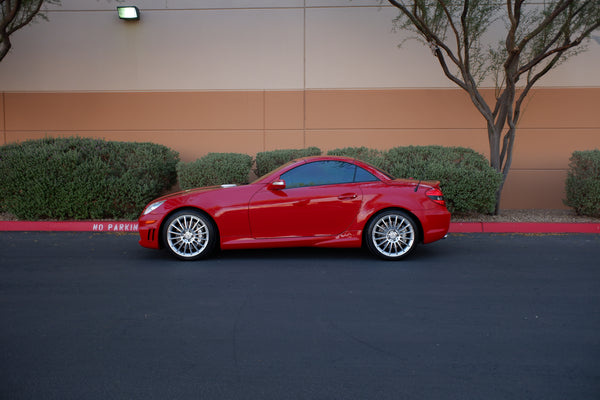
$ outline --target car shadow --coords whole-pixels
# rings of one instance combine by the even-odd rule
[[[347,261],[347,263],[359,263],[378,264],[382,266],[392,266],[417,263],[444,262],[444,258],[448,256],[447,251],[435,244],[417,246],[410,255],[399,261],[387,261],[374,256],[366,249],[362,248],[315,248],[311,247],[303,248],[280,248],[258,249],[226,250],[218,250],[204,260],[193,261],[190,263],[197,263],[211,264],[215,262],[245,262],[258,263],[262,261],[270,263],[277,262],[282,264],[301,261],[311,264],[316,262],[321,263],[331,261]],[[163,263],[188,264],[188,262],[175,259],[169,252],[163,249],[158,251],[145,249],[142,249],[135,255],[151,263]]]
[[[215,253],[211,258],[226,259],[232,260],[239,259],[250,259],[254,260],[267,259],[271,260],[276,259],[292,259],[296,260],[301,259],[312,260],[321,259],[319,260],[333,259],[337,260],[348,259],[358,259],[373,260],[373,257],[365,250],[358,248],[346,249],[324,248],[312,248],[282,248],[260,249],[228,250],[222,250]]]

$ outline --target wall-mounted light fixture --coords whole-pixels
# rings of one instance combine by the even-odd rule
[[[118,6],[117,9],[119,18],[125,20],[139,20],[140,18],[140,13],[139,9],[135,6]]]

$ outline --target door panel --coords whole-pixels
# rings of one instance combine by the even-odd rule
[[[341,234],[354,221],[362,203],[362,193],[360,189],[360,184],[355,183],[293,188],[289,189],[277,190],[262,189],[255,194],[249,203],[249,217],[253,237],[259,238],[327,236]]]

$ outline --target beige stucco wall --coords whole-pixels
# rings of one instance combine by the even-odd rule
[[[396,146],[432,144],[469,147],[488,156],[487,134],[484,123],[462,91],[454,89],[379,89],[372,90],[244,91],[158,92],[3,93],[3,109],[2,136],[7,143],[48,136],[74,136],[97,137],[111,140],[150,141],[166,145],[178,151],[184,161],[191,161],[209,152],[239,152],[253,155],[261,151],[283,148],[319,147],[323,150],[351,146],[363,146],[384,149]],[[507,181],[502,202],[503,208],[563,208],[564,184],[569,158],[573,151],[598,148],[600,144],[600,115],[595,109],[600,102],[600,89],[539,89],[532,94],[519,127],[511,172]]]
[[[212,151],[231,151],[251,154],[278,148],[317,146],[324,150],[349,146],[368,146],[383,149],[401,145],[421,145],[434,144],[470,147],[487,155],[488,148],[485,124],[466,96],[443,76],[429,49],[412,40],[397,48],[407,34],[391,30],[396,10],[377,0],[148,0],[138,3],[142,16],[140,22],[124,22],[117,18],[115,2],[106,0],[62,0],[62,5],[48,9],[48,21],[38,21],[13,34],[13,49],[0,64],[0,144],[53,135],[99,137],[112,140],[154,141],[171,147],[180,152],[183,160],[189,161]],[[563,208],[564,181],[571,151],[600,148],[600,117],[596,107],[600,102],[600,44],[592,39],[588,51],[569,61],[545,77],[527,104],[519,128],[512,171],[505,186],[502,204],[503,208]],[[499,40],[492,29],[490,40]]]
[[[61,7],[52,7],[47,13],[49,21],[39,21],[24,28],[12,36],[14,46],[9,55],[0,64],[0,91],[99,91],[212,90],[270,90],[384,88],[437,88],[454,86],[442,74],[429,49],[415,41],[405,41],[401,50],[396,47],[409,36],[404,32],[394,32],[392,22],[397,13],[397,9],[375,0],[148,0],[137,3],[141,11],[141,21],[125,22],[117,19],[116,2],[105,0],[64,0]],[[588,51],[553,71],[542,83],[545,87],[600,87],[600,76],[596,66],[600,64],[600,44],[592,39]],[[490,42],[500,40],[491,31]]]

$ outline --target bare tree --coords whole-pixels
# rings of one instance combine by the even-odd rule
[[[0,61],[3,59],[12,47],[10,37],[14,32],[32,22],[38,16],[44,18],[45,16],[41,11],[43,3],[52,4],[59,4],[61,0],[0,0]]]
[[[447,78],[468,93],[473,104],[485,119],[487,125],[491,166],[503,174],[503,180],[496,196],[496,213],[498,213],[501,191],[511,166],[517,123],[521,114],[523,102],[534,85],[553,68],[566,59],[584,50],[588,38],[600,25],[600,0],[548,0],[533,2],[522,0],[438,0],[388,0],[390,4],[399,9],[401,14],[394,20],[396,28],[416,33],[416,38],[430,47]],[[486,99],[481,91],[483,80],[494,79],[496,89],[494,101]],[[502,41],[493,45],[489,43],[489,29],[503,29]]]

